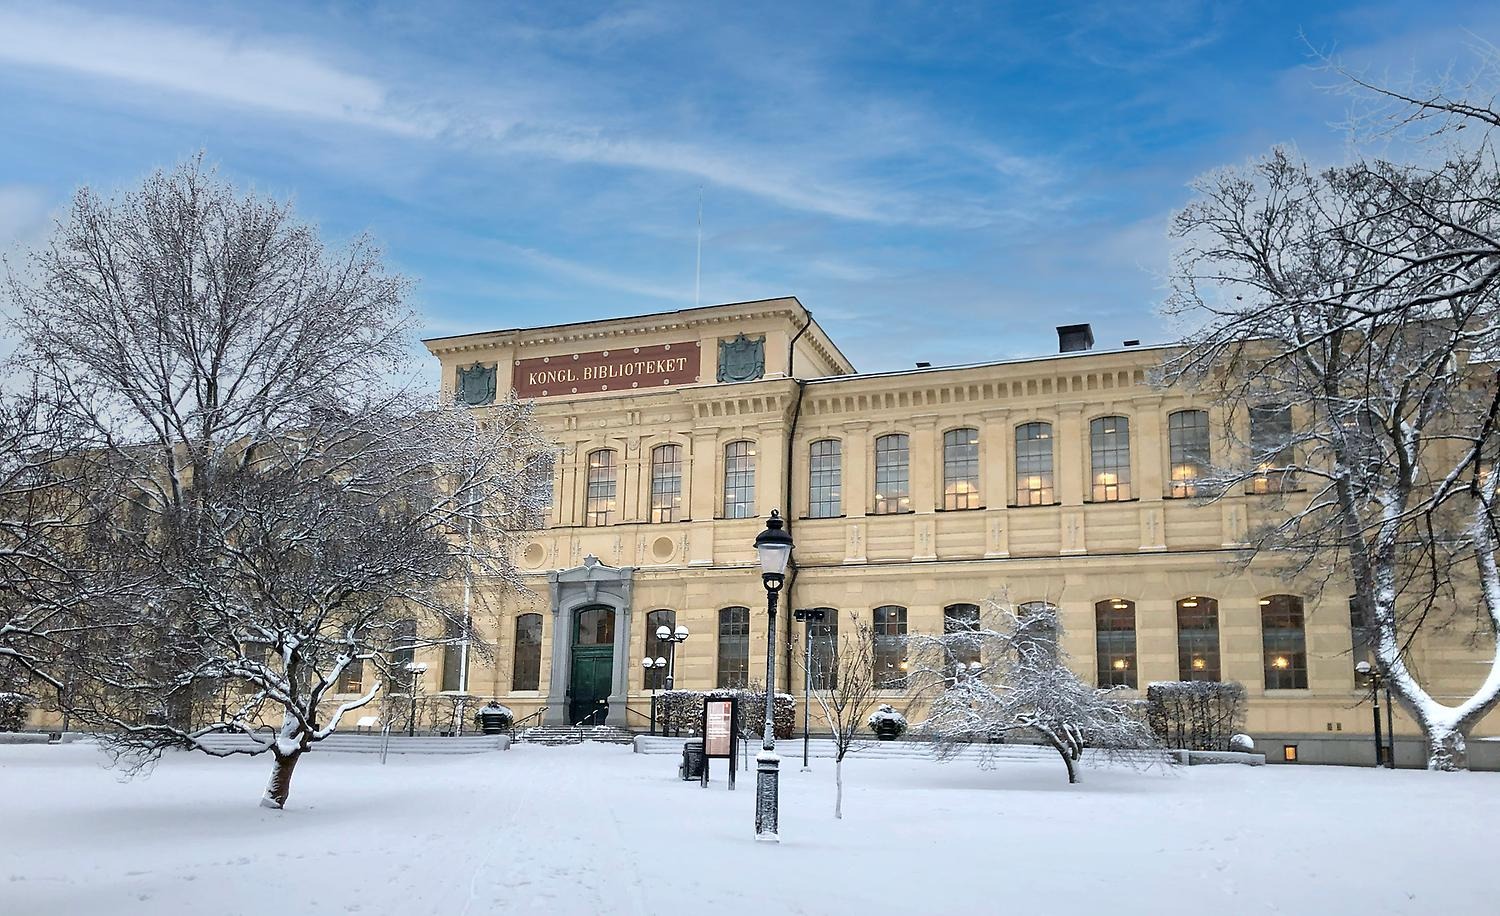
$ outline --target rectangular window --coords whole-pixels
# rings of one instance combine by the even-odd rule
[[[1255,494],[1276,493],[1295,489],[1295,474],[1289,467],[1293,460],[1291,410],[1287,405],[1260,405],[1249,408],[1250,440],[1252,459],[1257,465],[1257,473],[1248,483],[1248,492]]]
[[[1299,597],[1288,595],[1275,595],[1260,599],[1264,657],[1265,689],[1306,689],[1308,685],[1303,602]]]
[[[466,626],[456,621],[446,620],[444,628],[444,640],[441,686],[441,691],[460,691],[465,689],[463,667],[467,637]]]
[[[876,687],[883,689],[903,689],[906,683],[907,668],[906,647],[907,623],[907,609],[899,606],[883,606],[874,609],[874,663]]]
[[[1181,498],[1198,496],[1197,481],[1207,473],[1210,458],[1208,412],[1200,410],[1184,410],[1172,413],[1169,417],[1169,458],[1171,474],[1170,496]]]
[[[742,441],[728,444],[725,448],[723,517],[733,519],[754,517],[755,513],[755,449],[753,443]]]
[[[1132,601],[1116,598],[1096,603],[1096,630],[1097,682],[1099,687],[1125,686],[1133,688],[1137,686],[1137,672],[1135,618],[1135,606]]]
[[[336,685],[336,692],[355,694],[361,693],[363,688],[363,675],[364,663],[363,659],[354,659],[347,664],[341,672]]]
[[[718,646],[716,686],[722,688],[742,688],[748,686],[749,664],[749,609],[744,607],[729,607],[719,610]]]
[[[1178,652],[1179,656],[1179,681],[1220,681],[1220,660],[1217,603],[1215,599],[1199,596],[1193,596],[1177,601]]]
[[[526,466],[526,504],[522,527],[533,529],[545,527],[550,521],[553,498],[555,455],[550,452],[543,454],[535,455],[528,459]]]
[[[809,624],[807,636],[811,650],[810,673],[813,690],[837,690],[837,652],[838,632],[837,609],[821,608],[824,615],[822,620]]]
[[[980,608],[973,604],[956,604],[944,608],[944,634],[946,638],[948,661],[951,667],[978,665],[981,660],[981,645],[979,636],[966,637],[962,634],[974,634],[980,627]]]
[[[951,510],[980,508],[979,475],[979,436],[977,428],[961,428],[944,433],[943,469],[944,473],[944,509]]]
[[[1131,495],[1129,424],[1127,418],[1116,416],[1096,418],[1090,423],[1091,433],[1092,501],[1099,502],[1129,500]]]
[[[816,518],[838,517],[842,514],[841,495],[841,442],[833,438],[812,443],[810,447],[809,500],[809,517]]]
[[[911,511],[909,484],[909,440],[906,434],[892,434],[876,438],[874,509],[873,514],[893,514]]]
[[[1016,505],[1021,506],[1054,505],[1053,458],[1052,427],[1046,423],[1037,422],[1022,425],[1016,428],[1015,466],[1017,486]]]
[[[662,640],[657,637],[658,629],[665,626],[669,632],[674,631],[676,626],[675,611],[663,609],[651,611],[646,617],[646,629],[645,644],[647,657],[654,661],[660,659],[663,664],[653,666],[645,671],[644,684],[645,689],[663,689],[667,687],[667,665],[673,661],[672,652],[675,645],[671,640]]]
[[[522,614],[517,617],[515,630],[516,636],[513,665],[512,690],[521,691],[534,691],[539,689],[540,663],[542,635],[542,614]]]
[[[1349,601],[1351,640],[1351,663],[1355,665],[1361,662],[1374,663],[1373,652],[1375,637],[1369,615],[1365,614],[1359,596],[1350,596]]]
[[[590,453],[587,458],[587,483],[585,526],[607,526],[613,524],[616,505],[617,473],[614,450],[602,449]]]
[[[677,521],[680,516],[682,492],[682,470],[681,447],[674,444],[660,445],[652,450],[651,477],[651,522],[656,523]]]

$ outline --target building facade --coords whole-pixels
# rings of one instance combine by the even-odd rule
[[[941,631],[992,597],[1056,605],[1065,626],[1064,646],[1084,680],[1143,691],[1152,680],[1238,680],[1251,694],[1248,728],[1279,759],[1282,744],[1308,744],[1329,759],[1369,757],[1369,691],[1357,682],[1353,664],[1361,656],[1347,601],[1328,588],[1315,601],[1273,574],[1235,570],[1248,531],[1276,502],[1255,486],[1207,505],[1194,499],[1192,480],[1204,451],[1222,447],[1225,411],[1188,391],[1156,387],[1148,379],[1164,350],[1138,346],[1096,351],[1086,327],[1063,329],[1063,352],[1033,359],[860,375],[795,297],[592,322],[428,339],[446,388],[479,411],[512,395],[535,400],[537,417],[558,448],[553,466],[536,471],[551,508],[519,542],[514,559],[527,580],[528,594],[494,594],[476,614],[476,627],[496,649],[490,661],[433,658],[425,687],[496,698],[523,716],[542,709],[549,725],[595,720],[644,729],[652,688],[664,686],[664,672],[642,668],[641,659],[668,654],[652,635],[660,624],[688,626],[691,636],[675,650],[676,687],[695,689],[763,682],[767,615],[752,543],[772,508],[781,510],[796,541],[795,566],[782,607],[829,609],[833,627],[857,617],[876,628],[875,664],[900,706],[901,635]],[[1462,693],[1483,675],[1484,654],[1435,633],[1415,648],[1415,662],[1439,696]],[[776,686],[802,700],[801,677],[781,654]],[[781,651],[803,635],[788,611],[777,619]],[[1417,734],[1397,710],[1398,732]],[[1475,734],[1497,734],[1493,716]],[[1257,422],[1296,422],[1294,413]]]

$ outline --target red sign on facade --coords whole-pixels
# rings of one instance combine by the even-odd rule
[[[604,350],[516,360],[513,372],[513,388],[518,398],[530,398],[611,391],[625,391],[690,384],[699,380],[700,347],[697,341]]]

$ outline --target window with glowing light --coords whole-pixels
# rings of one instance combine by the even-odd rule
[[[1247,491],[1252,494],[1276,493],[1295,489],[1295,474],[1289,467],[1293,461],[1291,409],[1286,405],[1263,404],[1248,408],[1252,459],[1257,463],[1257,473],[1247,482]]]
[[[977,428],[960,428],[944,433],[943,460],[944,480],[943,509],[951,510],[980,508],[979,475],[979,436]]]
[[[905,607],[887,605],[876,608],[873,613],[874,647],[874,664],[876,687],[883,689],[899,689],[905,686],[908,664],[906,655],[907,611]]]
[[[1168,418],[1170,479],[1170,496],[1181,498],[1199,496],[1197,481],[1206,474],[1210,463],[1208,412],[1201,410],[1184,410],[1171,413]]]
[[[1308,685],[1303,602],[1300,597],[1289,595],[1274,595],[1260,599],[1264,658],[1265,689],[1306,689]]]
[[[1095,418],[1090,425],[1090,438],[1092,481],[1091,500],[1097,502],[1129,500],[1131,496],[1129,424],[1126,418],[1117,416]]]
[[[876,438],[875,444],[875,482],[873,514],[892,514],[911,511],[909,483],[909,437],[904,434],[890,434]]]
[[[1220,657],[1217,600],[1202,596],[1190,596],[1176,601],[1179,667],[1179,681],[1220,681]]]
[[[1137,664],[1134,602],[1123,598],[1113,598],[1095,603],[1096,629],[1097,681],[1099,687],[1124,686],[1133,688],[1137,686]]]
[[[1015,468],[1017,492],[1015,505],[1022,506],[1054,505],[1053,441],[1051,425],[1042,421],[1017,426],[1015,433]]]

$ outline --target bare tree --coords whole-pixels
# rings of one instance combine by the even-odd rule
[[[86,667],[85,683],[70,701],[72,712],[113,731],[112,746],[127,764],[141,764],[172,745],[215,753],[268,753],[276,760],[264,804],[282,807],[299,756],[377,694],[379,679],[352,676],[357,668],[375,672],[384,653],[411,643],[403,622],[419,618],[427,630],[472,644],[473,574],[487,575],[500,589],[517,581],[509,564],[510,532],[535,509],[521,469],[545,447],[521,404],[499,404],[478,417],[465,408],[388,388],[409,349],[405,280],[385,273],[376,250],[364,239],[333,253],[280,202],[241,194],[194,160],[110,202],[81,190],[68,217],[10,286],[21,337],[20,364],[61,395],[58,404],[85,433],[81,447],[113,471],[121,508],[88,544],[99,576],[149,581],[144,599],[126,606],[131,630],[101,657],[74,657]],[[225,751],[209,737],[228,732],[255,736],[253,749]],[[358,680],[364,692],[340,704],[331,697]]]
[[[843,790],[842,766],[845,758],[858,747],[857,738],[878,695],[874,666],[874,638],[873,627],[851,614],[847,624],[839,629],[836,642],[826,654],[815,646],[812,654],[811,681],[811,701],[815,702],[830,731],[834,750],[836,795],[835,802],[835,817],[841,819]]]
[[[917,735],[932,741],[938,758],[947,759],[972,746],[981,750],[981,765],[993,765],[995,743],[1012,732],[1030,732],[1059,754],[1071,783],[1079,783],[1078,765],[1087,749],[1130,764],[1159,760],[1157,740],[1143,719],[1139,704],[1119,694],[1120,688],[1100,689],[1085,685],[1069,667],[1060,646],[1061,626],[1056,609],[1049,605],[1032,605],[1022,614],[996,598],[985,602],[978,621],[942,635],[919,634],[909,637],[912,691],[927,704],[928,717],[914,728]]]
[[[1413,670],[1408,649],[1420,630],[1461,623],[1489,647],[1500,632],[1500,577],[1495,560],[1497,419],[1500,403],[1494,360],[1500,340],[1496,284],[1500,269],[1500,170],[1484,147],[1431,166],[1406,166],[1374,160],[1317,172],[1282,149],[1244,169],[1216,171],[1196,182],[1197,199],[1177,216],[1174,232],[1183,241],[1167,311],[1190,326],[1183,348],[1166,362],[1165,381],[1195,385],[1226,409],[1232,431],[1195,487],[1207,499],[1250,493],[1247,559],[1312,587],[1346,581],[1366,616],[1380,670],[1428,738],[1430,768],[1463,768],[1467,733],[1500,699],[1500,656],[1469,697],[1451,706],[1435,699]]]

